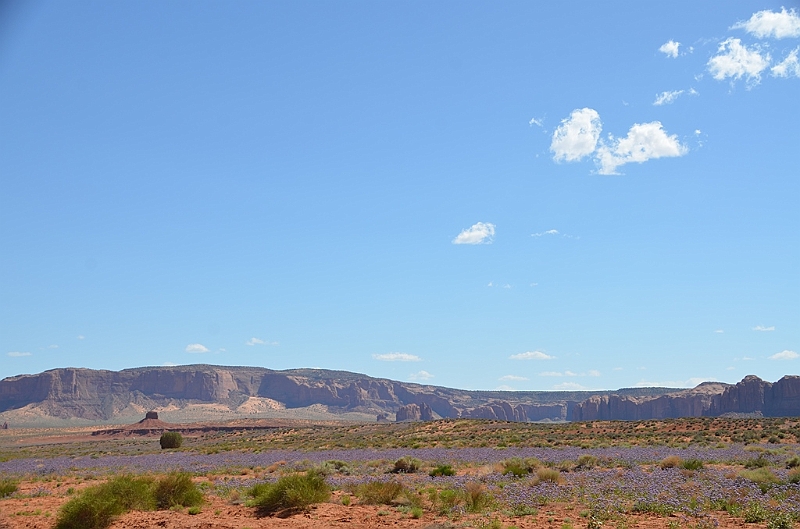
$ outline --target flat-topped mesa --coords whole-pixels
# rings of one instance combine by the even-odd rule
[[[538,392],[530,391],[471,391],[394,381],[348,372],[314,369],[272,370],[264,368],[194,365],[186,366],[150,367],[111,371],[72,368],[56,369],[33,375],[21,375],[0,380],[0,420],[16,424],[51,419],[105,421],[141,416],[144,410],[169,410],[174,419],[203,419],[206,412],[218,420],[292,413],[291,409],[315,407],[299,413],[323,415],[331,421],[345,413],[356,418],[410,420],[429,420],[441,418],[477,418],[522,422],[546,420],[628,420],[749,413],[771,416],[800,416],[800,376],[786,376],[772,384],[752,375],[733,386],[720,383],[704,383],[692,389],[679,390],[667,388],[631,388],[609,391]]]

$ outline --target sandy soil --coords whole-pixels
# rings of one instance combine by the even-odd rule
[[[427,512],[419,519],[414,519],[408,514],[388,506],[366,506],[354,504],[345,506],[340,503],[341,492],[336,492],[329,503],[319,504],[308,511],[285,518],[272,517],[258,518],[253,509],[240,505],[232,505],[226,500],[209,494],[200,514],[190,515],[185,511],[130,512],[119,518],[111,527],[115,529],[144,529],[155,528],[178,529],[237,529],[278,528],[317,529],[333,527],[442,529],[452,527],[485,527],[494,520],[499,520],[504,527],[515,526],[521,529],[562,529],[563,524],[570,524],[576,529],[584,529],[588,522],[578,514],[585,506],[565,504],[551,504],[540,508],[537,515],[521,517],[508,517],[498,512],[466,516],[454,519]],[[51,529],[54,525],[60,506],[70,498],[65,491],[71,486],[77,491],[97,482],[72,482],[68,479],[57,488],[53,483],[27,482],[19,484],[22,497],[0,499],[0,529]],[[660,517],[649,515],[627,515],[625,528],[666,529],[677,522],[683,529],[700,527],[694,520],[683,520],[679,517]],[[762,529],[765,524],[747,524],[722,512],[712,515],[719,522],[718,529]],[[53,492],[49,495],[35,496],[36,491],[44,488]],[[613,520],[605,523],[609,529],[620,526]]]

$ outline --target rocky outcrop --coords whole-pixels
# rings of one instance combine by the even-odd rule
[[[657,397],[634,397],[623,395],[611,395],[593,396],[573,408],[570,420],[578,421],[595,420],[633,420],[660,419],[684,417],[696,417],[707,415],[715,397],[725,391],[727,384],[715,383],[703,383],[695,388]]]
[[[396,414],[396,418],[397,422],[412,421],[430,421],[435,419],[433,411],[424,401],[421,405],[415,404],[414,403],[403,406],[399,408]]]
[[[756,376],[750,375],[738,383],[728,388],[714,399],[709,410],[709,415],[739,414],[758,414],[769,417],[784,416],[800,416],[800,376],[789,375],[785,376],[773,384],[763,380]]]

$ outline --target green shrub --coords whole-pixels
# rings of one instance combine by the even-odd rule
[[[770,462],[762,456],[764,454],[760,454],[757,458],[748,459],[744,464],[745,469],[751,469],[764,468],[770,466]]]
[[[752,481],[758,485],[760,489],[764,492],[773,486],[781,482],[779,478],[768,468],[760,468],[752,470],[743,470],[737,475],[740,477]]]
[[[176,448],[180,448],[182,444],[183,440],[182,435],[178,432],[164,432],[160,438],[160,445],[162,449]]]
[[[791,468],[800,467],[800,457],[799,457],[795,455],[787,460],[786,463],[786,468]]]
[[[404,490],[403,485],[396,481],[371,481],[373,482],[364,483],[356,487],[355,492],[361,503],[373,505],[385,505],[389,504],[401,494]]]
[[[62,506],[54,529],[102,529],[109,526],[113,522],[114,518],[130,510],[153,510],[156,506],[155,499],[153,495],[153,481],[148,478],[125,476],[121,476],[102,484],[88,488],[78,496],[72,499]]]
[[[683,469],[690,470],[699,470],[703,469],[704,465],[702,460],[692,458],[685,461],[681,465]]]
[[[421,461],[415,458],[408,456],[404,456],[399,459],[395,462],[391,473],[414,473],[418,471],[421,465]]]
[[[753,502],[745,509],[744,514],[744,521],[747,523],[758,523],[762,522],[767,519],[768,512],[764,507],[757,503]]]
[[[300,510],[307,509],[310,505],[326,501],[330,496],[331,492],[322,475],[312,470],[304,474],[295,474],[281,477],[275,484],[257,484],[247,492],[253,498],[249,505],[256,507],[259,515],[268,515],[284,509]]]
[[[2,478],[0,481],[0,498],[2,498],[10,495],[17,491],[18,487],[18,482],[9,478]]]
[[[793,526],[794,520],[792,516],[788,513],[781,512],[777,512],[772,515],[767,519],[767,523],[766,525],[767,529],[789,529]]]
[[[455,475],[455,472],[451,465],[447,464],[440,464],[433,469],[429,472],[429,476],[433,477],[444,476],[451,476]]]
[[[791,469],[788,473],[788,481],[793,484],[800,483],[800,467],[796,467]]]
[[[599,462],[597,457],[590,455],[586,454],[579,457],[576,466],[576,470],[590,470],[597,466]]]
[[[446,489],[439,491],[436,503],[439,505],[439,514],[444,515],[450,513],[452,509],[463,501],[463,498],[459,491],[452,489]]]
[[[156,504],[159,509],[169,509],[177,506],[186,507],[195,507],[201,505],[203,501],[203,495],[191,479],[191,476],[187,473],[174,473],[158,480],[154,489],[154,493]]]
[[[502,463],[502,474],[505,475],[511,474],[515,477],[522,477],[532,472],[536,467],[532,466],[528,461],[517,457],[513,457],[505,460]]]
[[[423,515],[423,509],[419,507],[412,507],[410,511],[411,518],[416,519],[420,519]]]

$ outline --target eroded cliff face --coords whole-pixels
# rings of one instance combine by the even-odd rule
[[[152,409],[180,409],[196,404],[214,406],[219,418],[246,402],[266,402],[276,409],[290,409],[324,405],[334,414],[352,412],[396,417],[400,420],[428,420],[432,418],[477,418],[510,421],[567,420],[627,420],[656,419],[737,413],[760,413],[766,416],[800,415],[800,376],[787,376],[773,384],[750,375],[734,386],[716,383],[704,383],[694,389],[643,393],[633,389],[584,395],[579,401],[573,393],[559,401],[556,392],[474,392],[400,382],[344,372],[305,369],[278,371],[262,368],[197,365],[130,369],[117,372],[70,368],[50,370],[36,375],[23,375],[0,380],[0,413],[33,406],[38,414],[65,419],[75,418],[105,422],[121,415],[137,415]]]

